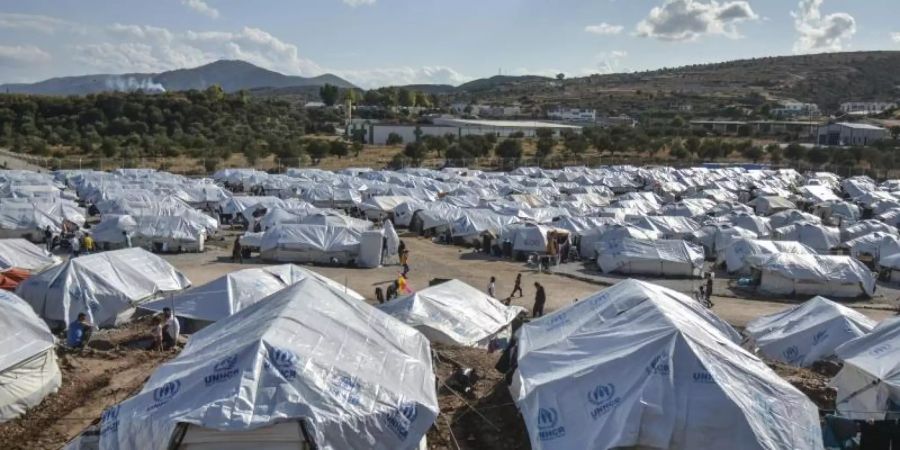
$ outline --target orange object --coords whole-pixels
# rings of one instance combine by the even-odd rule
[[[31,276],[30,272],[24,269],[18,268],[11,268],[0,273],[0,288],[9,291],[14,291],[20,283]]]

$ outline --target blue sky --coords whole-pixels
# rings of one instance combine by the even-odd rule
[[[36,81],[54,76],[96,73],[153,72],[199,65],[219,59],[242,59],[285,74],[310,75],[332,72],[364,87],[414,83],[458,83],[499,73],[552,75],[561,71],[569,76],[650,69],[761,56],[860,50],[900,50],[900,21],[896,20],[897,0],[458,0],[168,0],[146,1],[118,0],[0,0],[0,82]]]

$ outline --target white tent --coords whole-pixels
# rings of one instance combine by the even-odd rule
[[[868,219],[856,223],[841,230],[841,240],[844,242],[876,232],[898,236],[898,232],[896,227],[884,223],[878,220]]]
[[[796,204],[785,198],[777,196],[761,196],[750,202],[754,207],[757,214],[768,216],[778,212],[796,208]]]
[[[396,195],[392,196],[374,196],[367,199],[358,205],[358,208],[364,213],[367,218],[383,220],[391,215],[396,207],[405,203],[415,201],[412,197]]]
[[[750,258],[779,253],[810,254],[814,254],[817,252],[803,244],[791,241],[777,241],[750,239],[745,238],[734,241],[731,245],[726,248],[724,252],[719,254],[718,264],[724,264],[728,273],[736,274],[749,275],[751,271]]]
[[[653,231],[659,238],[666,239],[683,239],[700,228],[700,225],[695,221],[687,217],[679,216],[638,216],[633,218],[629,218],[628,221],[638,227]]]
[[[260,244],[260,256],[266,260],[284,262],[303,262],[329,264],[333,263],[342,264],[354,263],[361,267],[377,267],[381,261],[383,241],[383,230],[361,232],[353,228],[319,225],[302,225],[280,225],[266,231]]]
[[[876,231],[844,242],[841,246],[849,249],[851,256],[861,260],[868,255],[874,262],[878,262],[882,257],[888,256],[896,253],[900,253],[900,239],[896,234],[892,234]]]
[[[520,314],[526,312],[523,308],[516,306],[506,306],[483,292],[459,280],[451,280],[425,289],[412,294],[377,306],[382,311],[422,332],[431,342],[487,349],[504,349],[509,340],[511,322]]]
[[[54,325],[64,327],[77,318],[78,313],[85,312],[94,324],[100,326],[114,326],[129,320],[135,307],[164,294],[182,290],[190,286],[190,281],[180,272],[159,256],[138,248],[131,248],[82,256],[45,270],[25,280],[17,289],[17,294],[30,304],[40,316]]]
[[[768,368],[765,363],[739,346],[740,337],[729,325],[686,295],[649,283],[629,279],[523,326],[518,333],[518,365],[510,390],[528,428],[532,448],[568,450],[626,448],[686,450],[723,449],[786,449],[809,450],[822,448],[817,408],[807,397]]]
[[[45,247],[40,247],[24,239],[17,238],[11,239],[0,239],[0,271],[12,268],[19,268],[34,272],[39,271],[50,266],[58,263],[59,259],[55,257],[47,251]]]
[[[805,222],[817,224],[821,223],[821,219],[817,216],[794,209],[779,212],[769,217],[771,227],[774,229],[800,222]]]
[[[48,395],[56,391],[61,384],[61,376],[54,349],[55,339],[47,325],[25,301],[10,293],[0,290],[0,356],[0,423],[11,420],[24,413],[27,409],[37,405]]]
[[[900,318],[892,318],[884,321],[868,334],[848,342],[836,349],[836,355],[844,364],[843,368],[832,380],[830,384],[837,389],[836,408],[839,415],[858,420],[884,420],[887,412],[900,413]]]
[[[762,292],[780,295],[818,295],[848,298],[860,296],[873,296],[875,287],[875,277],[860,261],[848,256],[836,256],[778,253],[771,255],[749,258],[752,267],[760,271],[760,281],[759,288]]]
[[[289,264],[247,269],[231,272],[206,284],[188,290],[169,298],[165,298],[142,304],[139,309],[159,312],[168,307],[172,308],[176,316],[198,321],[206,324],[220,320],[252,305],[270,295],[310,277],[318,280],[358,300],[365,300],[360,294],[310,270]]]
[[[840,231],[836,228],[816,224],[807,222],[798,222],[774,230],[773,238],[777,240],[792,241],[796,241],[804,244],[822,254],[826,254],[840,244]]]
[[[610,222],[612,223],[582,232],[578,241],[579,253],[582,259],[595,259],[597,255],[596,250],[596,244],[602,241],[618,241],[623,239],[654,240],[659,238],[658,234],[654,231],[627,224],[622,224],[618,222]]]
[[[778,312],[760,317],[749,322],[744,331],[752,340],[752,344],[759,348],[759,352],[768,358],[796,366],[807,367],[820,360],[826,359],[834,355],[835,348],[848,341],[867,334],[875,327],[876,323],[861,313],[820,296],[817,296],[800,305],[794,306]]]
[[[703,273],[704,256],[702,248],[695,244],[680,240],[657,240],[653,241],[632,239],[624,239],[611,241],[601,241],[596,244],[597,264],[604,273],[617,272],[627,274],[698,277]]]
[[[419,332],[358,300],[335,291],[317,279],[308,278],[196,333],[177,357],[159,367],[137,395],[105,411],[101,424],[101,450],[135,450],[168,448],[209,449],[252,448],[261,450],[294,448],[347,449],[416,449],[439,413],[429,343]],[[267,440],[273,435],[292,438],[279,444]],[[205,444],[184,445],[203,439]],[[280,424],[288,424],[289,429],[277,429]]]

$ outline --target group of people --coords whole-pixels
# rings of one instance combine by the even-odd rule
[[[169,350],[175,347],[180,333],[180,324],[170,308],[165,307],[161,316],[155,316],[153,319],[153,326],[151,333],[153,340],[151,349],[161,351]],[[86,313],[79,313],[75,321],[69,324],[67,332],[67,344],[70,349],[81,349],[86,348],[91,339],[95,325],[90,322]]]
[[[94,239],[90,233],[79,230],[75,230],[67,233],[68,237],[66,238],[66,234],[56,236],[49,225],[43,231],[46,246],[48,252],[52,252],[54,248],[60,245],[64,238],[69,247],[72,257],[78,257],[83,253],[88,254],[96,251],[96,244]],[[128,241],[126,232],[126,242],[130,242]]]
[[[537,318],[543,316],[546,299],[546,295],[544,287],[538,282],[534,282],[535,292],[535,297],[532,312],[532,317]],[[519,298],[524,296],[522,285],[522,274],[518,273],[515,279],[513,289],[510,295],[504,302],[507,306],[511,303],[512,298],[518,293]],[[490,279],[487,290],[489,296],[496,298],[496,277],[492,276]]]

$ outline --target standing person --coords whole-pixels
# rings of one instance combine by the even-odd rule
[[[522,274],[518,273],[516,277],[514,287],[510,296],[511,299],[516,293],[517,292],[519,293],[519,297],[523,297],[523,291],[521,285],[522,278]]]
[[[73,258],[77,258],[80,254],[80,239],[76,235],[72,235],[72,236],[69,240],[69,242]]]
[[[180,334],[180,325],[177,319],[173,314],[170,308],[167,307],[163,309],[163,334],[162,338],[163,344],[163,350],[168,350],[175,347],[178,338]]]
[[[232,258],[232,262],[238,262],[243,263],[242,248],[240,241],[240,236],[236,236],[233,245]]]
[[[399,241],[398,250],[398,255],[402,255],[406,250],[406,245],[404,241],[402,240]]]
[[[132,240],[131,235],[127,232],[129,231],[124,231],[122,232],[124,239],[126,248],[131,248],[132,246]]]
[[[536,289],[535,299],[533,307],[532,316],[536,318],[543,316],[544,307],[546,299],[546,296],[544,288],[540,283],[536,282],[535,281],[534,285]]]
[[[487,292],[490,297],[496,298],[495,295],[495,291],[496,287],[495,285],[496,279],[493,275],[490,279],[489,286],[488,284]]]
[[[87,320],[87,317],[85,313],[79,313],[76,320],[69,324],[67,332],[67,342],[68,346],[74,349],[77,349],[85,347],[89,341],[92,334],[93,324]]]
[[[152,322],[153,326],[151,331],[153,339],[151,350],[158,351],[163,351],[163,319],[158,316],[154,316]]]
[[[52,252],[53,248],[53,234],[51,229],[49,225],[44,229],[44,230],[43,234],[45,239],[45,242],[47,249],[48,252]]]
[[[711,273],[708,273],[707,275],[705,294],[706,301],[709,302],[712,294],[713,284],[713,277]]]
[[[409,254],[409,250],[405,249],[400,253],[400,263],[402,267],[402,275],[405,277],[408,273],[410,269],[408,264]]]
[[[83,239],[84,249],[85,253],[89,254],[94,252],[95,248],[95,241],[89,233],[86,233]]]

